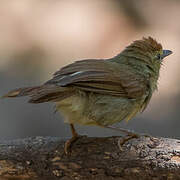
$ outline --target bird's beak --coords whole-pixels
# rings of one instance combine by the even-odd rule
[[[162,59],[166,57],[167,56],[168,56],[173,53],[172,51],[168,50],[163,50],[163,54],[161,56]]]

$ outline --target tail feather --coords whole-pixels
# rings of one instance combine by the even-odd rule
[[[72,89],[64,87],[55,86],[51,85],[41,85],[43,86],[28,87],[16,89],[9,92],[3,96],[1,97],[4,98],[11,98],[15,97],[28,96],[32,98],[27,102],[32,103],[41,103],[51,101],[55,102],[58,101],[62,100],[72,95],[73,95],[73,93]]]
[[[35,93],[31,95],[31,100],[30,98],[29,103],[40,103],[52,101],[53,102],[61,101],[62,100],[73,95],[73,90],[68,88],[62,87],[53,87],[55,88],[50,89],[52,88],[44,88],[40,89]]]
[[[13,90],[2,96],[2,98],[14,97],[18,97],[31,95],[34,91],[40,88],[40,86],[35,86],[37,87],[30,87],[20,88]]]

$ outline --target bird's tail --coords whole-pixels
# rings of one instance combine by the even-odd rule
[[[51,85],[41,85],[43,86],[38,86],[30,87],[20,88],[13,90],[9,92],[3,96],[1,97],[4,98],[9,98],[18,97],[27,96],[31,97],[29,101],[31,103],[41,103],[51,101],[55,102],[60,101],[72,95],[73,95],[73,91],[69,88],[57,86]]]

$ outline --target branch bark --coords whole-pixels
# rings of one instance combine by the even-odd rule
[[[120,137],[103,137],[105,138],[87,137],[83,136],[76,141],[73,145],[71,154],[67,156],[64,153],[64,141],[59,138],[49,137],[32,137],[30,138],[17,140],[0,142],[0,179],[3,180],[11,179],[26,180],[43,180],[47,179],[52,180],[56,179],[67,180],[125,180],[162,180],[166,179],[171,180],[176,180],[180,179],[180,140],[164,138],[145,137],[143,136],[137,139],[128,140],[121,148],[119,145],[122,138]]]

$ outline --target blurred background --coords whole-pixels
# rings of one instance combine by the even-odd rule
[[[51,78],[53,73],[63,66],[76,60],[90,58],[109,58],[116,55],[134,40],[140,39],[144,36],[152,36],[162,43],[164,48],[172,50],[174,53],[164,60],[164,65],[161,70],[158,91],[154,94],[150,104],[143,114],[140,114],[128,123],[122,122],[116,125],[122,127],[132,129],[138,132],[147,133],[157,136],[180,138],[180,77],[180,23],[179,19],[180,15],[180,0],[153,0],[149,1],[139,0],[75,0],[0,0],[0,95],[4,94],[8,91],[15,88],[27,86],[38,85]],[[54,112],[54,105],[50,103],[40,104],[27,104],[27,98],[19,98],[15,99],[0,99],[0,139],[10,139],[21,138],[31,136],[58,136],[65,138],[71,136],[68,125],[63,123],[62,116]],[[77,126],[78,132],[84,134],[91,136],[103,136],[120,135],[120,133],[111,130],[87,126],[85,127]]]

